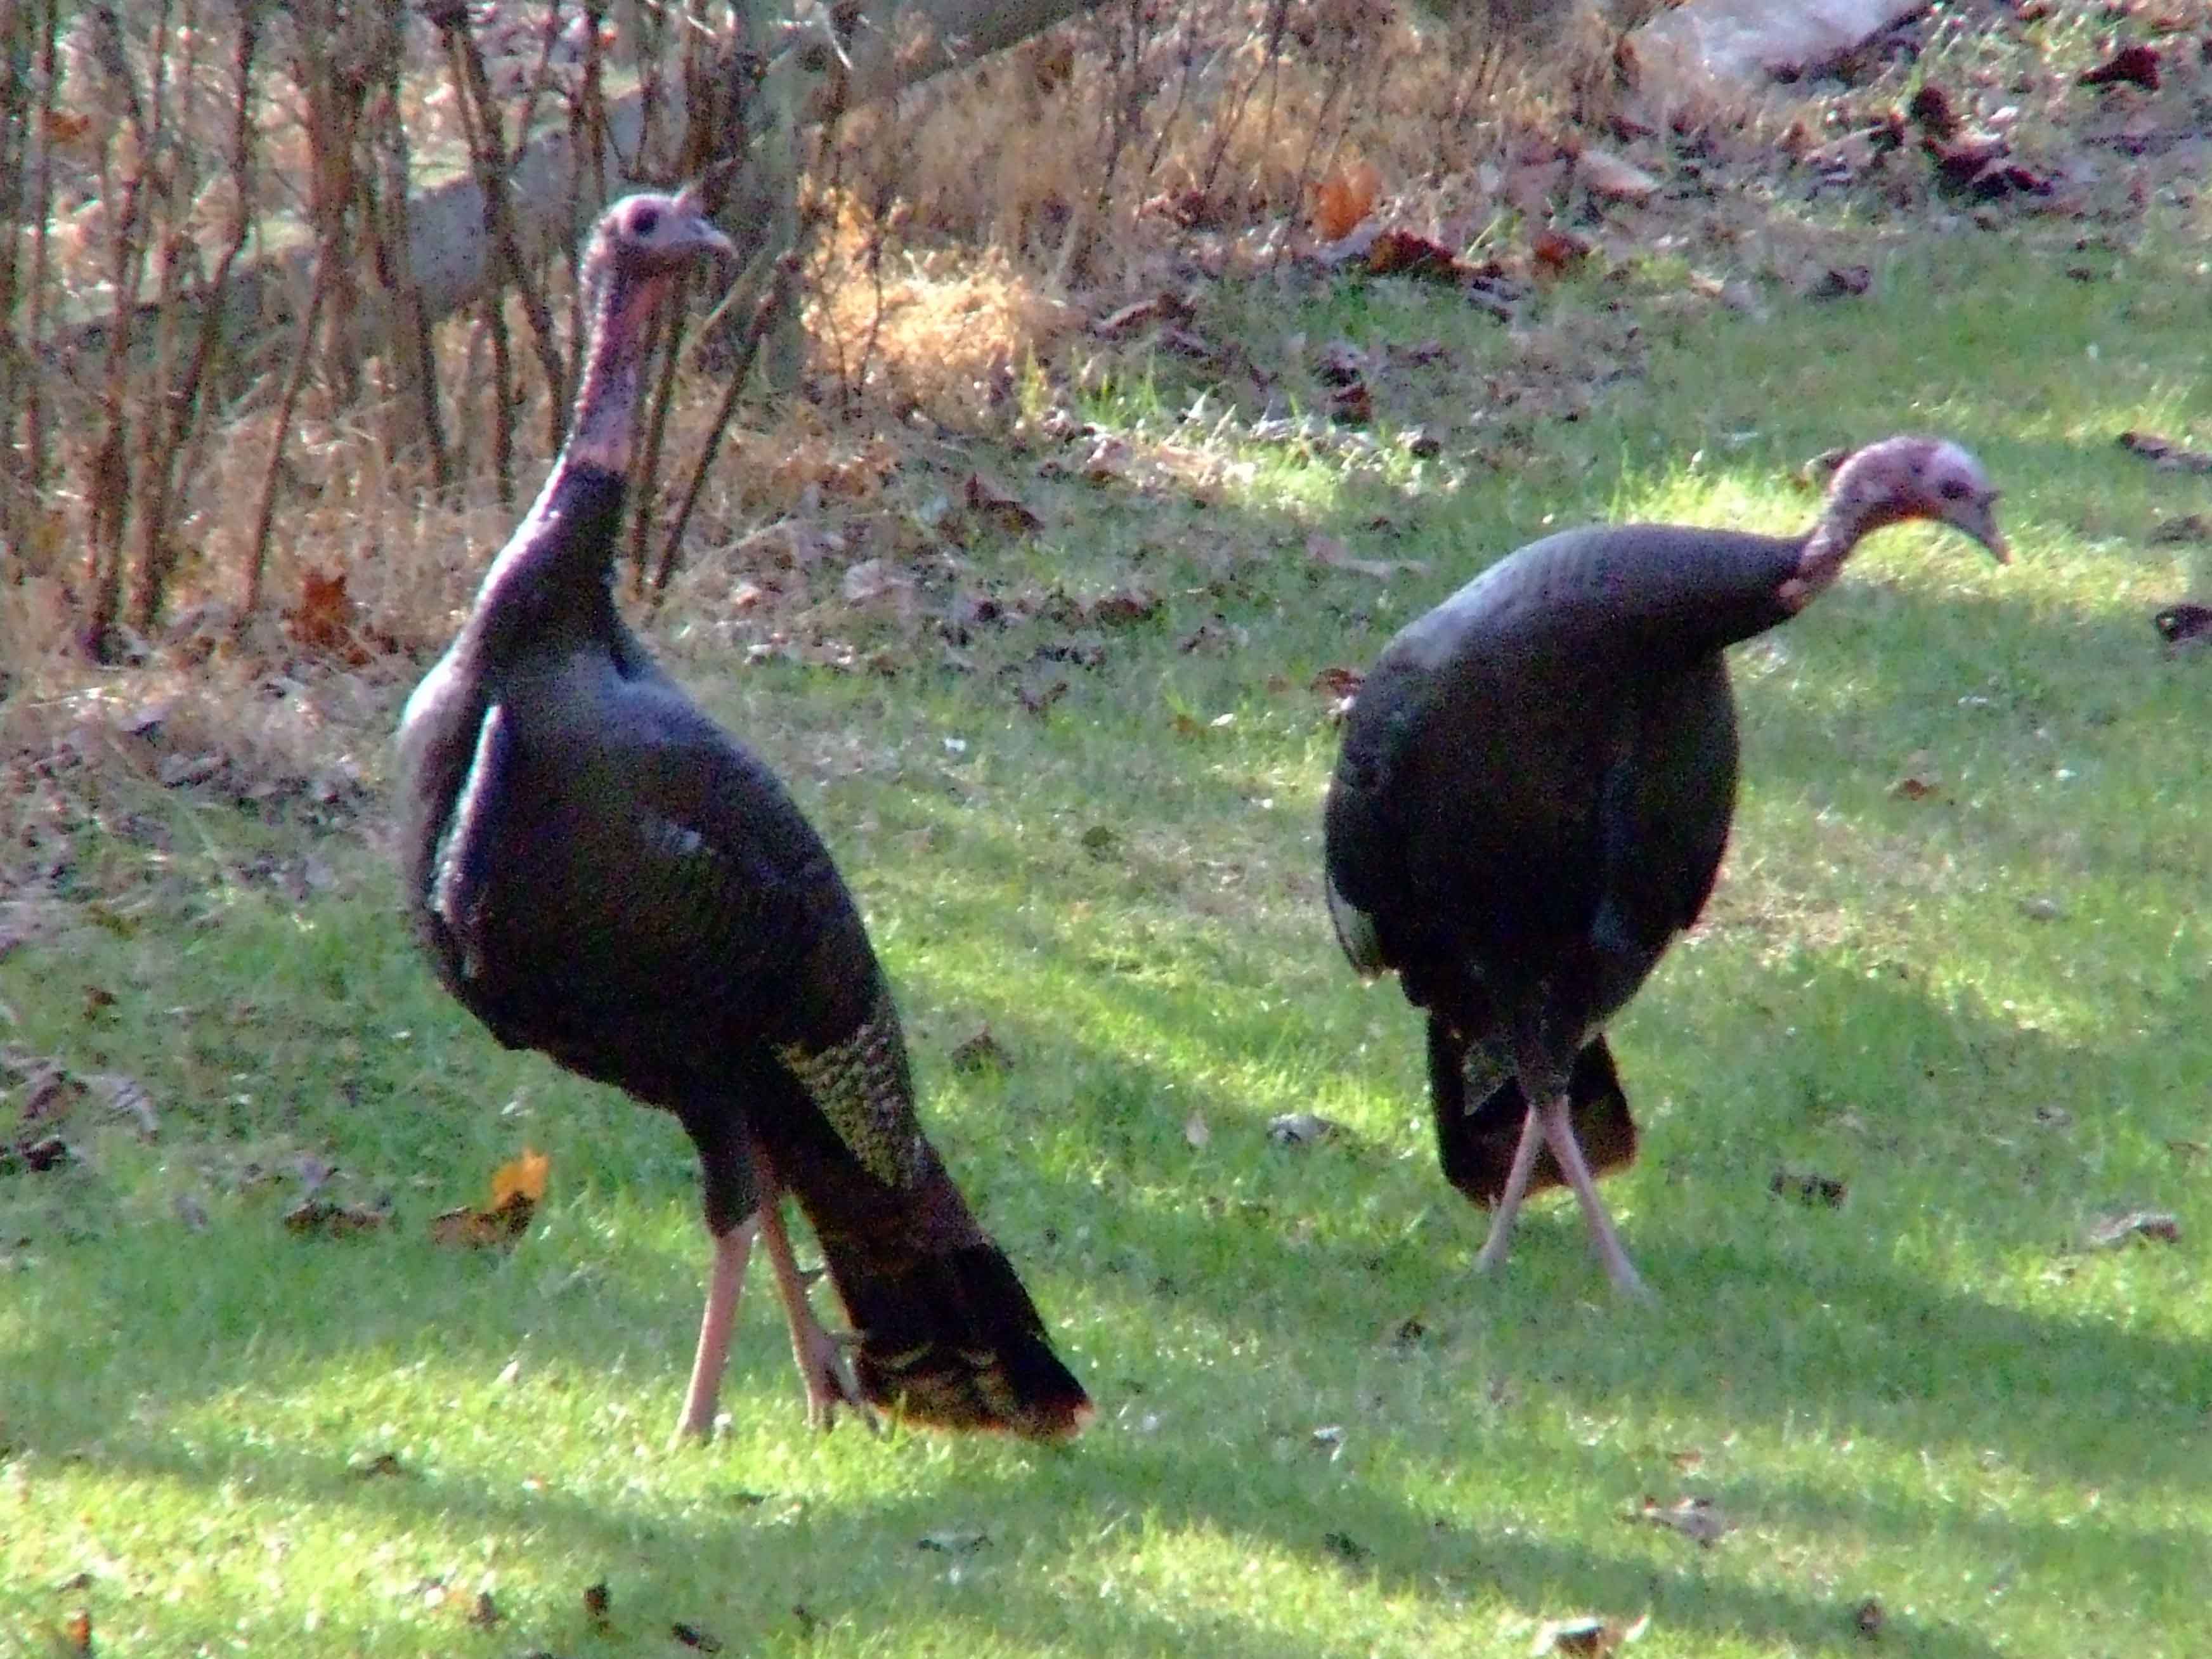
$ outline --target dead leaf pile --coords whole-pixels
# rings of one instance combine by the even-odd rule
[[[428,1224],[431,1239],[442,1245],[460,1248],[489,1248],[510,1243],[526,1234],[545,1192],[550,1158],[526,1147],[520,1157],[497,1168],[491,1177],[489,1201],[482,1209],[462,1207],[440,1213]]]

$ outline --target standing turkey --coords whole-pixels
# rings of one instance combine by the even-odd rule
[[[827,1425],[840,1404],[890,1407],[921,1423],[1059,1438],[1079,1430],[1091,1411],[1009,1263],[981,1227],[917,1125],[908,1063],[892,1000],[854,902],[823,843],[769,769],[710,721],[655,665],[618,615],[611,592],[616,534],[627,484],[646,326],[681,268],[731,247],[688,194],[632,196],[610,207],[593,232],[580,274],[591,331],[571,434],[538,500],[488,572],[460,634],[410,697],[399,729],[406,892],[414,927],[447,988],[509,1048],[529,1048],[678,1116],[700,1154],[713,1268],[679,1433],[709,1435],[744,1268],[757,1231],[768,1246],[813,1421]],[[856,1336],[834,1339],[814,1316],[781,1218],[787,1190],[810,1218]]]
[[[1649,1294],[1620,1244],[1593,1178],[1633,1159],[1638,1135],[1603,1031],[1709,898],[1733,817],[1738,763],[1735,712],[1723,650],[1788,620],[1826,588],[1866,534],[1910,519],[1941,520],[2008,561],[1992,511],[1996,495],[1974,458],[1951,442],[1898,436],[1862,449],[1839,466],[1818,523],[1796,538],[1661,525],[1579,528],[1547,537],[1507,556],[1394,637],[1358,694],[1324,810],[1328,899],[1340,943],[1363,976],[1396,970],[1407,1000],[1427,1012],[1427,1061],[1439,1153],[1447,1179],[1495,1218],[1477,1267],[1500,1265],[1526,1194],[1562,1182],[1573,1188],[1611,1280],[1625,1292]]]

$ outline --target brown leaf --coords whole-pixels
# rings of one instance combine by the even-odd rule
[[[2154,48],[2138,43],[2122,47],[2101,64],[2078,76],[2076,84],[2086,87],[2131,84],[2154,92],[2160,88],[2161,78],[2160,55]]]
[[[1925,750],[1917,750],[1908,757],[1905,773],[1891,785],[1889,792],[1893,798],[1910,800],[1923,799],[1938,793],[1942,787],[1941,776],[1934,769],[1930,754]]]
[[[1012,1056],[995,1037],[986,1023],[952,1049],[949,1059],[955,1070],[965,1073],[1005,1072],[1012,1067]]]
[[[702,1629],[677,1621],[671,1626],[671,1637],[678,1643],[707,1653],[719,1652],[723,1645],[721,1640]]]
[[[388,1224],[390,1218],[385,1210],[366,1206],[344,1205],[311,1196],[298,1203],[282,1218],[287,1230],[301,1236],[344,1237],[379,1230]]]
[[[2162,520],[2151,528],[2145,539],[2150,545],[2163,545],[2199,543],[2212,539],[2212,521],[2197,514],[2188,514],[2173,519]]]
[[[1878,1598],[1870,1596],[1860,1601],[1854,1612],[1854,1627],[1861,1636],[1869,1638],[1879,1638],[1886,1620],[1883,1606]]]
[[[1640,1508],[1626,1517],[1673,1530],[1708,1549],[1733,1528],[1728,1518],[1707,1498],[1686,1495],[1668,1506],[1647,1495],[1643,1498]]]
[[[2212,472],[2212,453],[2192,449],[2158,434],[2130,429],[2121,432],[2118,440],[2119,447],[2144,459],[2163,470]]]
[[[1006,488],[979,471],[970,471],[964,486],[964,498],[969,509],[1015,533],[1032,532],[1042,527],[1042,520]]]
[[[1643,169],[1609,151],[1595,147],[1585,147],[1576,161],[1577,177],[1594,197],[1632,203],[1649,201],[1661,189],[1660,181]]]
[[[1109,434],[1100,438],[1084,461],[1080,474],[1085,481],[1096,486],[1119,481],[1127,474],[1133,458],[1131,447],[1126,440]]]
[[[1807,1206],[1820,1205],[1832,1208],[1842,1206],[1849,1190],[1844,1181],[1814,1172],[1796,1172],[1778,1169],[1770,1179],[1770,1189],[1775,1195],[1790,1197]]]
[[[386,1451],[362,1463],[351,1466],[350,1472],[361,1480],[404,1475],[408,1472],[396,1453]]]
[[[68,1651],[78,1654],[89,1655],[94,1651],[92,1619],[88,1609],[80,1607],[73,1611],[65,1621],[64,1632]]]
[[[1589,256],[1595,247],[1589,239],[1573,232],[1551,228],[1539,231],[1531,242],[1531,258],[1539,274],[1555,277],[1565,275]]]
[[[2203,606],[2199,604],[2171,604],[2149,621],[2166,643],[2166,657],[2176,657],[2185,650],[2212,641],[2212,606]]]
[[[283,613],[285,624],[294,641],[307,649],[333,653],[356,667],[370,661],[370,654],[357,641],[355,626],[357,608],[347,595],[348,572],[342,570],[328,573],[310,568],[302,571],[298,601]]]
[[[1388,561],[1366,559],[1354,556],[1342,540],[1316,531],[1308,536],[1305,545],[1309,557],[1322,566],[1387,580],[1399,573],[1425,574],[1428,567],[1420,562],[1407,560]]]
[[[88,983],[83,987],[83,1018],[88,1022],[98,1019],[116,1006],[117,999],[115,994],[100,986]]]
[[[1334,241],[1345,236],[1369,216],[1381,191],[1380,172],[1363,160],[1340,165],[1316,186],[1313,225],[1316,234],[1325,241]]]
[[[1133,584],[1110,589],[1089,601],[1084,608],[1085,620],[1103,626],[1128,625],[1152,619],[1161,612],[1164,603],[1160,595],[1148,587]]]
[[[70,1153],[67,1144],[57,1134],[24,1141],[17,1150],[25,1167],[33,1173],[44,1173],[60,1167],[70,1160]]]
[[[587,1586],[582,1593],[582,1604],[587,1618],[595,1626],[604,1626],[609,1619],[611,1603],[610,1589],[604,1580]]]
[[[1345,666],[1329,666],[1318,671],[1310,684],[1310,689],[1329,697],[1346,700],[1355,697],[1364,683],[1364,671]]]
[[[2091,1225],[2087,1243],[2093,1249],[2117,1249],[2138,1240],[2155,1240],[2171,1244],[2180,1243],[2181,1231],[2178,1218],[2168,1212],[2143,1210],[2115,1212],[2100,1218]]]
[[[1099,337],[1111,339],[1122,337],[1154,321],[1181,323],[1190,321],[1194,314],[1191,306],[1174,293],[1164,290],[1152,297],[1128,304],[1091,324],[1091,332]]]
[[[490,1629],[501,1622],[502,1617],[489,1590],[480,1590],[477,1594],[469,1615],[469,1623],[478,1629]]]
[[[1371,395],[1365,382],[1356,380],[1333,391],[1328,401],[1331,420],[1349,426],[1365,426],[1371,421],[1373,410]]]
[[[1550,1622],[1540,1628],[1531,1650],[1532,1655],[1559,1654],[1575,1656],[1577,1659],[1597,1659],[1642,1638],[1650,1626],[1649,1613],[1630,1624],[1590,1616]]]
[[[1869,292],[1871,285],[1871,270],[1867,265],[1852,265],[1826,270],[1805,289],[1806,297],[1815,300],[1863,296]]]
[[[1394,228],[1382,230],[1368,247],[1366,258],[1369,272],[1377,276],[1397,275],[1441,280],[1455,280],[1471,272],[1443,244],[1402,228]]]

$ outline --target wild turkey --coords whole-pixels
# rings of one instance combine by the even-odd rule
[[[1820,521],[1796,538],[1660,525],[1578,528],[1551,536],[1510,554],[1393,638],[1358,693],[1324,810],[1328,901],[1340,943],[1364,977],[1395,970],[1407,1000],[1427,1012],[1427,1060],[1440,1158],[1448,1180],[1495,1217],[1477,1266],[1500,1265],[1523,1196],[1563,1181],[1575,1190],[1608,1274],[1620,1290],[1647,1295],[1595,1188],[1593,1176],[1632,1161],[1638,1135],[1603,1031],[1709,898],[1732,821],[1738,761],[1735,708],[1723,650],[1789,619],[1828,586],[1863,537],[1881,526],[1921,517],[1945,521],[2008,560],[1992,510],[1996,495],[1973,457],[1950,442],[1896,436],[1852,454],[1837,471]]]
[[[679,268],[730,246],[689,196],[635,195],[610,207],[595,228],[580,273],[592,329],[571,435],[535,504],[490,567],[460,634],[410,697],[399,729],[406,892],[413,924],[447,988],[508,1048],[528,1048],[676,1115],[697,1147],[714,1257],[680,1432],[710,1434],[739,1290],[756,1231],[768,1244],[813,1421],[827,1424],[840,1403],[882,1405],[922,1423],[1055,1438],[1077,1431],[1091,1411],[1007,1261],[981,1227],[916,1123],[908,1063],[894,1004],[854,902],[823,843],[769,768],[701,714],[619,617],[611,593],[615,537],[627,484],[645,328]],[[787,1190],[810,1218],[856,1336],[833,1339],[814,1316],[781,1218]]]

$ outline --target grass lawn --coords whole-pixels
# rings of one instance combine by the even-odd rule
[[[2122,428],[2212,434],[2197,248],[2156,236],[2096,283],[1972,230],[1895,245],[1866,300],[1677,307],[1664,264],[1566,283],[1517,331],[1401,281],[1220,295],[1195,327],[1264,349],[1286,334],[1400,347],[1370,444],[1255,431],[1177,360],[1091,374],[1080,410],[1152,468],[1103,489],[983,440],[947,439],[936,489],[980,465],[1015,486],[1044,527],[972,537],[961,581],[1008,599],[1060,586],[1074,605],[1009,604],[951,643],[884,609],[849,617],[850,642],[906,664],[888,678],[746,657],[697,589],[656,632],[671,665],[790,779],[860,894],[907,1013],[933,1135],[1026,1279],[1101,1418],[1072,1449],[807,1431],[765,1273],[748,1295],[720,1440],[667,1451],[706,1265],[692,1153],[672,1121],[496,1046],[439,991],[404,934],[380,834],[390,723],[418,665],[375,667],[324,732],[365,783],[241,805],[217,781],[166,788],[111,726],[21,787],[92,802],[61,897],[0,961],[0,1038],[150,1092],[161,1138],[86,1100],[67,1119],[70,1160],[0,1177],[0,1652],[97,1651],[580,1656],[684,1650],[899,1656],[1523,1654],[1554,1619],[1639,1620],[1649,1659],[1860,1652],[1968,1659],[2176,1659],[2212,1652],[2212,1308],[2201,1271],[2212,1225],[2212,921],[2205,916],[2212,659],[2163,659],[2148,613],[2206,584],[2202,547],[2151,540],[2157,524],[2212,507],[2212,484],[2122,453]],[[1735,654],[1746,760],[1735,838],[1713,907],[1615,1028],[1646,1153],[1607,1191],[1658,1308],[1613,1301],[1568,1199],[1535,1206],[1498,1281],[1470,1275],[1484,1224],[1435,1168],[1413,1012],[1346,969],[1320,904],[1318,805],[1338,740],[1315,675],[1368,662],[1396,626],[1547,526],[1606,516],[1794,527],[1813,510],[1790,474],[1815,451],[1905,428],[1963,438],[2004,488],[2011,569],[1936,532],[1886,532],[1804,617]],[[441,1249],[426,1227],[528,1145],[551,1155],[551,1188],[527,1237],[505,1253]],[[1484,408],[1499,379],[1563,343],[1609,370],[1578,414]],[[392,1214],[358,1237],[290,1233],[303,1156],[337,1167],[324,1193]],[[2174,1217],[2179,1242],[2089,1249],[2099,1218],[2139,1208]],[[1704,1498],[1728,1529],[1709,1546],[1638,1513]],[[1396,427],[1443,410],[1462,422],[1439,457],[1412,459]],[[1273,1145],[1269,1119],[1306,1110],[1341,1126],[1321,1146]],[[1844,1182],[1835,1207],[1771,1193],[1778,1170]],[[952,1055],[987,1021],[1007,1064],[963,1070]],[[1353,557],[1414,562],[1385,579],[1314,556],[1339,543]]]

